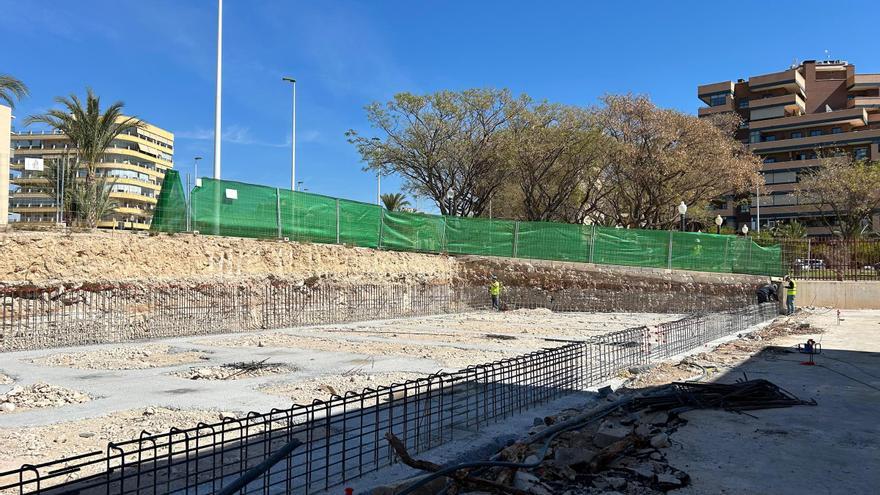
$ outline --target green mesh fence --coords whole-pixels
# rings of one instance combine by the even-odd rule
[[[376,205],[312,194],[230,181],[220,181],[203,178],[200,185],[194,188],[187,203],[177,171],[166,173],[151,229],[164,232],[182,232],[189,229],[213,235],[265,238],[286,238],[297,241],[344,244],[364,247],[421,252],[482,255],[717,272],[780,275],[784,272],[779,246],[763,247],[744,237],[698,233],[613,228],[545,222],[524,222],[476,218],[447,217],[417,213],[389,212]]]

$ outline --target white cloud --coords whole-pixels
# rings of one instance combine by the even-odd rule
[[[231,125],[222,131],[222,142],[234,144],[259,146],[270,147],[286,147],[290,146],[290,137],[288,136],[285,141],[279,142],[266,141],[255,138],[252,134],[249,127],[237,125]],[[203,141],[202,140],[214,140],[214,131],[203,128],[195,128],[197,129],[175,132],[175,139]]]

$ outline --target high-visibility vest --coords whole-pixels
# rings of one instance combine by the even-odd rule
[[[501,291],[501,284],[499,281],[495,281],[490,284],[489,289],[489,294],[493,296],[497,296],[500,295]]]
[[[792,296],[796,295],[797,290],[796,289],[796,284],[794,280],[793,279],[789,281],[791,282],[787,288],[787,295]]]

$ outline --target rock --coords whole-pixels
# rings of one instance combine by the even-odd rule
[[[143,414],[144,416],[148,416],[153,415],[156,413],[155,409],[152,407],[148,407],[144,410]]]
[[[676,476],[669,474],[657,474],[657,482],[659,486],[662,490],[670,490],[678,488],[683,485],[683,481]]]
[[[607,480],[600,478],[596,478],[592,483],[593,487],[604,492],[606,490],[611,486]]]
[[[544,425],[544,420],[545,419],[536,417],[533,421],[533,426],[537,426]]]
[[[220,412],[219,415],[219,419],[222,421],[229,419],[233,420],[237,419],[237,415],[233,413],[229,412]]]
[[[513,484],[515,488],[525,491],[527,491],[535,495],[552,495],[552,492],[544,485],[540,481],[538,477],[530,473],[519,470],[515,475]]]
[[[656,452],[652,452],[649,456],[652,460],[661,461],[663,458],[662,454],[659,454],[661,453],[654,451]]]
[[[665,411],[657,411],[655,412],[643,414],[639,421],[644,424],[653,425],[663,425],[669,422],[669,414]]]
[[[24,391],[24,388],[21,386],[15,386],[5,394],[8,397],[16,396],[17,395]]]
[[[594,444],[598,447],[603,448],[608,446],[626,437],[631,431],[631,429],[613,421],[607,420],[600,425],[593,439]]]
[[[625,488],[627,484],[627,480],[625,478],[617,477],[606,477],[605,479],[613,490],[621,490]]]
[[[650,436],[651,430],[650,426],[646,424],[640,424],[635,428],[634,433],[641,438],[646,438]]]
[[[653,436],[650,440],[650,445],[655,448],[659,449],[662,448],[666,448],[670,446],[670,442],[667,434],[663,433]]]
[[[554,463],[558,466],[562,467],[588,463],[596,456],[596,452],[592,450],[583,448],[557,447],[555,451]]]
[[[643,478],[649,479],[653,479],[654,475],[654,471],[653,467],[649,464],[638,464],[630,468],[634,473]]]
[[[523,462],[526,464],[533,465],[537,465],[540,461],[540,459],[535,455],[529,455],[529,456],[525,458]]]
[[[80,434],[79,432],[79,437],[84,438],[91,438],[95,436],[95,433],[91,432],[81,432]]]
[[[10,402],[5,402],[1,404],[0,405],[0,412],[8,413],[12,412],[16,409],[16,405]]]

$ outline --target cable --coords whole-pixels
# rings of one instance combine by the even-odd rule
[[[831,357],[825,354],[822,354],[822,358],[834,360],[850,366],[871,377],[875,379],[880,379],[880,376],[875,375],[854,364],[849,362],[842,359],[836,358]]]
[[[868,387],[879,392],[880,392],[880,387],[875,386],[871,384],[850,376],[844,373],[824,365],[820,364],[816,364],[816,366],[821,367],[828,370],[840,375],[853,381]]]

